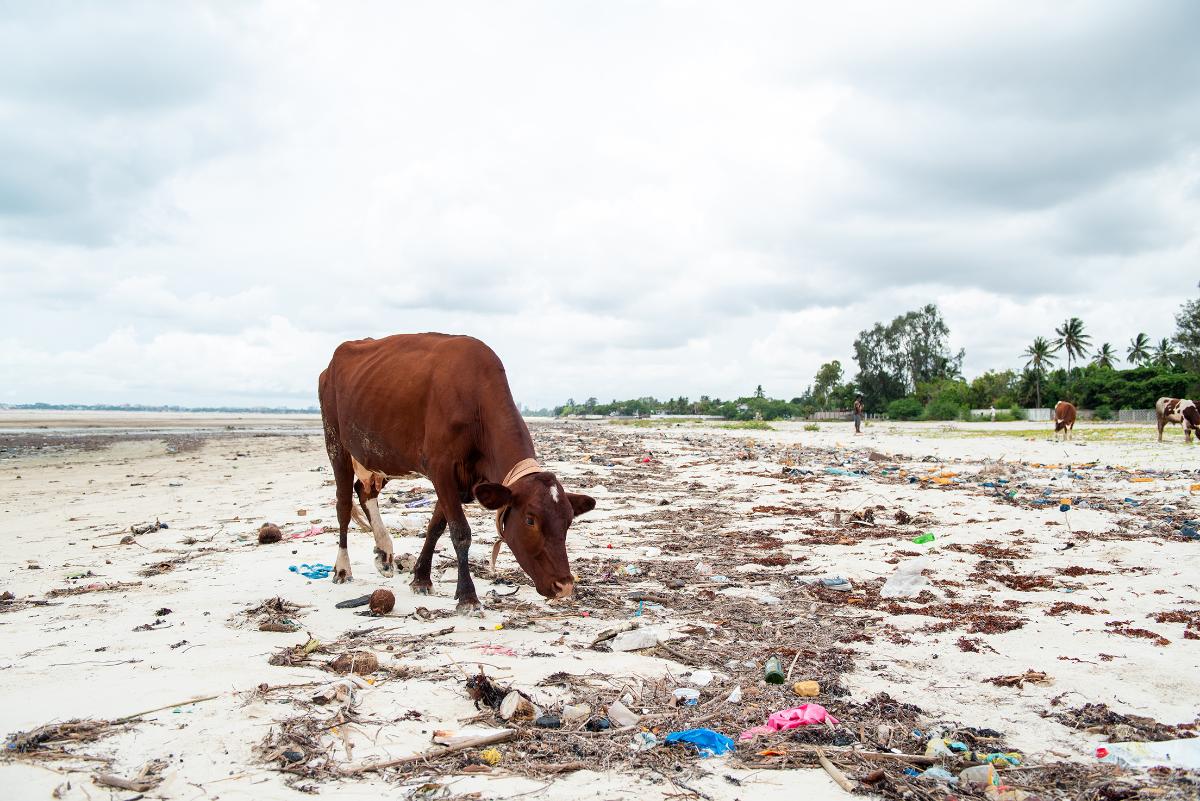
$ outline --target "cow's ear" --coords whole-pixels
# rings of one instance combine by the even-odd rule
[[[475,498],[481,505],[490,510],[495,510],[509,504],[512,499],[512,492],[502,484],[483,482],[475,486],[474,491]]]
[[[568,493],[565,494],[572,507],[574,515],[581,515],[594,509],[596,504],[594,498],[582,494]]]

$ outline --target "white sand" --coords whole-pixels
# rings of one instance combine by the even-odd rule
[[[269,666],[267,656],[306,637],[231,626],[235,613],[276,595],[309,606],[300,618],[306,631],[323,641],[378,622],[333,608],[334,602],[387,585],[396,592],[397,609],[386,622],[400,639],[455,626],[455,633],[430,640],[419,663],[444,667],[447,681],[391,681],[367,691],[360,712],[386,722],[415,709],[422,717],[352,733],[356,760],[428,749],[430,733],[477,714],[451,662],[488,662],[494,674],[528,690],[553,671],[651,676],[684,667],[635,653],[607,654],[586,649],[593,635],[613,620],[568,619],[519,630],[494,630],[503,615],[423,621],[411,617],[413,609],[453,610],[453,582],[442,582],[432,598],[411,595],[406,574],[385,583],[371,565],[371,535],[354,531],[350,549],[356,580],[351,589],[289,573],[288,565],[334,561],[336,534],[255,547],[257,524],[269,519],[291,532],[334,522],[328,465],[319,436],[293,435],[212,439],[193,451],[168,453],[157,439],[120,442],[108,449],[0,459],[0,590],[42,599],[50,589],[99,581],[142,581],[134,590],[56,598],[53,605],[0,614],[0,735],[77,717],[113,718],[194,697],[220,694],[219,699],[150,715],[129,729],[80,750],[114,759],[109,772],[130,776],[148,759],[168,759],[167,778],[150,797],[244,799],[303,798],[251,752],[273,724],[295,713],[281,698],[247,701],[255,687],[332,679],[317,669]],[[963,431],[1038,428],[1030,424],[958,426],[874,424],[856,438],[849,424],[823,424],[816,433],[785,423],[769,433],[681,427],[618,430],[640,437],[671,472],[670,490],[626,495],[604,487],[605,468],[586,462],[585,450],[541,455],[569,489],[593,492],[598,510],[578,522],[569,541],[573,560],[635,553],[663,535],[626,518],[653,510],[657,496],[688,509],[687,483],[721,488],[742,529],[769,528],[809,561],[782,569],[774,585],[753,589],[783,598],[782,614],[811,608],[789,604],[794,573],[838,574],[859,582],[891,574],[893,552],[926,550],[906,541],[867,540],[855,545],[807,545],[790,531],[832,521],[754,515],[753,506],[821,505],[849,511],[866,503],[931,515],[937,542],[932,580],[965,581],[981,557],[940,547],[994,540],[1029,553],[1017,572],[1054,575],[1053,589],[1020,593],[995,583],[958,588],[958,602],[1024,600],[1025,627],[1004,634],[976,635],[999,653],[960,651],[954,644],[964,631],[919,634],[902,646],[876,635],[844,680],[857,699],[881,690],[922,707],[930,716],[999,729],[1036,756],[1089,759],[1097,739],[1040,716],[1059,695],[1062,709],[1093,701],[1172,724],[1198,717],[1200,641],[1183,639],[1183,625],[1149,620],[1158,611],[1197,607],[1200,543],[1159,537],[1083,541],[1067,552],[1055,550],[1071,540],[1057,506],[1023,510],[977,493],[820,474],[807,486],[783,482],[778,461],[729,460],[737,442],[842,446],[848,459],[870,449],[911,459],[933,454],[967,476],[983,459],[1197,470],[1200,450],[1184,447],[1178,427],[1159,445],[1150,427],[1126,427],[1115,441],[1063,443],[1003,436],[963,437]],[[835,797],[841,793],[822,771],[743,771],[717,758],[702,763],[709,776],[687,782],[716,799]],[[62,798],[126,798],[134,794],[94,786],[85,762],[0,762],[3,798],[46,798],[57,787]],[[557,778],[542,793],[549,798],[657,798],[679,791],[653,774],[584,771]],[[1199,517],[1184,479],[1135,484],[1115,472],[1087,483],[1088,493],[1174,503],[1183,517]],[[485,798],[509,798],[541,787],[541,783],[501,773],[450,778],[453,793],[482,792]],[[341,798],[375,798],[398,789],[369,775],[320,788]],[[1069,521],[1073,530],[1108,531],[1130,514],[1075,509]],[[1033,668],[1051,674],[1053,685],[1000,688],[980,680]],[[1125,620],[1170,639],[1168,647],[1108,633],[1108,620]],[[122,547],[111,533],[156,516],[171,526]],[[150,579],[136,575],[147,564],[198,551],[207,544],[218,549]],[[1105,609],[1109,614],[1046,616],[1041,611],[1062,600]],[[385,506],[385,519],[392,526],[421,526],[427,513]],[[882,623],[915,630],[937,618],[880,616],[866,631],[879,635]],[[1039,472],[1055,498],[1081,491],[1060,471]],[[475,506],[469,512],[477,543],[495,538],[488,516]],[[136,632],[161,606],[171,608],[163,629]],[[1075,564],[1104,572],[1068,579],[1050,571]],[[616,429],[600,421],[584,428],[591,444]],[[397,538],[396,553],[417,553],[420,539]],[[517,657],[483,653],[490,644],[513,648]],[[557,612],[525,586],[518,596]],[[10,415],[0,426],[27,428],[29,420]],[[167,425],[154,418],[120,423],[130,427]],[[560,696],[535,691],[535,699],[552,706]],[[70,582],[67,574],[89,570],[97,577]],[[704,442],[712,443],[713,459],[696,458]],[[416,481],[389,485],[388,491],[429,485]],[[749,778],[742,788],[722,779],[724,774]],[[52,425],[70,427],[71,415],[58,415]],[[279,424],[302,428],[312,420],[285,420]],[[736,565],[717,565],[717,570],[736,576]],[[438,547],[446,565],[449,542]],[[481,598],[490,586],[477,578]]]

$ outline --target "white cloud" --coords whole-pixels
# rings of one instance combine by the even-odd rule
[[[852,375],[851,343],[858,331],[930,301],[941,304],[969,373],[1014,366],[1027,342],[1070,315],[1083,318],[1096,341],[1123,345],[1137,330],[1163,337],[1180,300],[1194,292],[1200,205],[1200,61],[1183,34],[1200,20],[1193,3],[1022,8],[1006,4],[742,6],[667,3],[633,6],[407,6],[268,3],[226,6],[141,4],[101,16],[34,12],[1,24],[0,83],[0,313],[6,322],[0,377],[6,401],[315,402],[315,377],[342,339],[424,330],[470,333],[490,343],[505,361],[517,399],[536,406],[581,397],[739,395],[761,383],[772,395],[797,396],[821,362],[838,357]]]

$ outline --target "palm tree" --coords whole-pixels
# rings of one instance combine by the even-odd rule
[[[1031,346],[1026,349],[1022,355],[1029,357],[1025,367],[1032,370],[1035,376],[1036,398],[1037,407],[1041,409],[1040,383],[1046,367],[1056,359],[1054,355],[1058,348],[1054,346],[1043,337],[1037,337]]]
[[[1162,338],[1159,343],[1153,350],[1153,364],[1164,367],[1171,366],[1177,353],[1169,338]]]
[[[1096,353],[1091,363],[1101,367],[1112,368],[1117,359],[1117,355],[1112,349],[1109,343],[1103,343]]]
[[[1131,364],[1140,365],[1144,365],[1151,360],[1150,338],[1144,333],[1139,333],[1136,337],[1130,340],[1130,346],[1127,351],[1127,359]]]
[[[1091,336],[1084,333],[1084,325],[1079,318],[1071,317],[1061,326],[1054,331],[1059,336],[1053,343],[1056,350],[1062,348],[1066,350],[1068,362],[1068,376],[1070,373],[1073,360],[1086,356]]]

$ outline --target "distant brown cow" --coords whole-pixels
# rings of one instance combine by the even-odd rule
[[[1068,440],[1072,439],[1073,433],[1073,427],[1076,421],[1076,409],[1074,405],[1065,401],[1059,401],[1054,408],[1055,437],[1056,439],[1059,431],[1064,431],[1064,440]]]
[[[379,514],[378,495],[390,477],[416,472],[432,481],[437,499],[411,584],[413,591],[425,595],[432,591],[431,566],[435,544],[448,525],[458,561],[457,599],[459,612],[477,611],[480,605],[467,563],[471,534],[462,504],[475,500],[497,512],[497,531],[542,595],[549,598],[569,596],[574,588],[564,540],[572,520],[595,507],[592,497],[566,492],[553,473],[543,471],[537,463],[530,434],[513,400],[502,363],[491,349],[474,338],[430,333],[353,341],[340,344],[319,381],[319,395],[327,448],[336,485],[339,544],[333,579],[336,583],[353,579],[346,542],[355,491],[376,538],[376,567],[386,578],[394,575],[393,545]]]
[[[1158,432],[1158,442],[1162,441],[1164,429],[1167,423],[1182,424],[1187,442],[1191,445],[1193,430],[1200,428],[1200,412],[1192,400],[1163,397],[1156,402],[1156,408]]]

